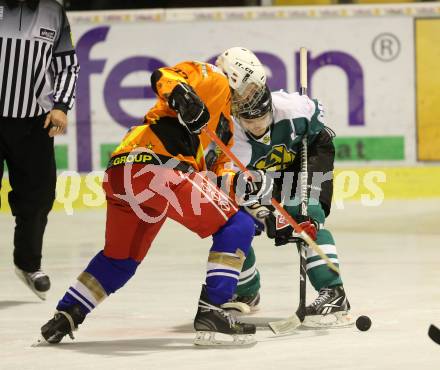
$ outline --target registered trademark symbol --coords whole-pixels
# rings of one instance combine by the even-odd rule
[[[382,33],[375,37],[372,44],[372,51],[375,57],[380,60],[386,62],[392,61],[397,58],[400,53],[401,49],[401,45],[399,39],[394,35],[390,33]]]

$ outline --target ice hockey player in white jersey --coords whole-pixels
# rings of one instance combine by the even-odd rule
[[[259,86],[247,89],[247,93],[233,94],[232,108],[235,121],[235,127],[233,152],[247,168],[265,171],[273,177],[281,176],[274,180],[278,191],[273,194],[279,201],[283,201],[285,208],[303,228],[317,243],[330,260],[338,266],[339,262],[335,243],[331,232],[325,228],[325,219],[330,213],[333,185],[333,174],[335,150],[333,143],[334,132],[323,124],[323,107],[318,101],[296,93],[288,93],[283,91],[271,92],[267,86],[264,68],[254,54],[248,49],[236,47],[227,50],[219,56],[216,64],[221,68],[230,80],[230,85],[246,78],[246,65],[261,75]],[[341,277],[328,268],[324,260],[311,249],[307,248],[307,273],[312,286],[319,292],[318,296],[306,309],[305,326],[319,327],[324,322],[332,322],[334,326],[347,325],[347,316],[350,306],[346,296]],[[257,309],[260,298],[260,276],[256,268],[255,253],[251,248],[243,267],[235,297],[230,307],[235,308],[234,303],[245,303],[253,310]],[[308,139],[309,203],[307,217],[300,214],[299,189],[297,192],[297,180],[300,169],[301,143],[304,134]],[[298,241],[291,233],[286,233],[284,229],[274,237],[277,245]],[[249,211],[254,215],[258,215],[258,208],[264,206],[258,203]],[[270,219],[265,218],[259,219],[268,231]],[[336,320],[322,320],[324,315],[334,315]]]

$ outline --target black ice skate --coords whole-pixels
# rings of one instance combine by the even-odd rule
[[[15,271],[18,277],[42,300],[46,300],[46,293],[50,288],[50,282],[49,278],[43,271],[39,270],[32,272],[27,272],[16,267],[15,266]]]
[[[242,323],[236,320],[231,314],[219,306],[211,304],[203,287],[201,296],[199,300],[197,313],[194,322],[194,327],[197,333],[193,344],[206,346],[213,345],[247,345],[255,343],[254,335],[256,331],[255,325]],[[219,334],[225,336],[230,340],[223,340],[215,337]],[[232,335],[232,341],[229,339]]]
[[[313,303],[306,307],[306,315],[302,326],[311,327],[340,327],[352,325],[355,322],[349,313],[350,309],[350,305],[347,299],[343,286],[336,286],[338,287],[323,288],[319,291],[319,295]]]
[[[247,315],[255,312],[259,310],[260,295],[258,291],[256,294],[248,296],[236,296],[230,301],[220,306],[224,309],[228,310],[233,311],[237,314]]]
[[[82,312],[79,305],[75,305],[71,307],[64,311],[57,311],[52,319],[42,326],[41,330],[41,334],[42,338],[36,343],[38,344],[45,341],[51,344],[57,344],[62,340],[64,336],[69,335],[71,339],[74,339],[72,332],[76,330],[80,324],[84,321],[86,315]]]

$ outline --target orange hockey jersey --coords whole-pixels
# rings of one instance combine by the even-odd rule
[[[216,133],[228,147],[232,147],[233,133],[233,125],[230,113],[231,95],[227,78],[213,65],[199,62],[187,61],[172,67],[159,68],[160,76],[154,87],[158,97],[156,104],[145,115],[144,125],[133,127],[126,135],[118,147],[112,154],[110,165],[121,164],[117,160],[133,150],[139,148],[146,148],[163,157],[171,157],[190,165],[197,171],[209,170],[214,172],[219,176],[231,171],[232,167],[227,157],[217,149],[214,143],[204,134],[196,135],[190,133],[183,125],[178,122],[176,112],[169,107],[167,103],[168,96],[176,85],[181,82],[190,85],[206,106],[210,114],[210,119],[207,126]]]

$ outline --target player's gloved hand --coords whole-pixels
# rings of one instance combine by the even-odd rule
[[[294,229],[289,225],[283,216],[271,205],[266,206],[256,202],[255,203],[244,206],[244,208],[256,221],[256,230],[255,235],[260,235],[264,230],[270,239],[275,239],[275,245],[282,245],[289,242],[289,237],[291,237]]]
[[[298,243],[304,240],[301,235],[295,232],[293,228],[289,224],[288,228],[282,229],[280,233],[279,232],[275,238],[275,245],[280,246],[289,243]],[[306,216],[299,215],[295,216],[295,220],[299,225],[309,236],[312,240],[316,241],[317,237],[317,232],[319,229],[319,224],[310,217]]]
[[[284,245],[288,243],[297,243],[303,240],[301,236],[295,232],[293,228],[289,225],[283,216],[272,206],[265,206],[258,203],[254,203],[243,207],[257,222],[256,231],[256,236],[263,231],[266,231],[267,236],[272,239],[275,239],[275,245],[278,246]],[[319,225],[311,218],[307,216],[297,216],[296,220],[304,231],[315,241],[317,237],[317,230],[319,229]]]
[[[168,105],[177,112],[179,121],[181,123],[189,129],[192,133],[199,134],[204,126],[208,123],[210,116],[208,109],[203,102],[189,85],[182,83],[175,86],[168,98]]]
[[[256,221],[256,230],[255,235],[260,235],[264,230],[270,239],[274,239],[276,234],[276,221],[274,213],[274,208],[271,206],[265,206],[257,202],[253,203],[245,206],[243,206],[244,210],[252,216]]]
[[[269,176],[266,176],[265,172],[261,170],[250,170],[245,172],[241,171],[236,173],[233,179],[233,189],[236,195],[237,203],[244,206],[259,202],[264,196],[271,196],[273,189],[273,178]]]

